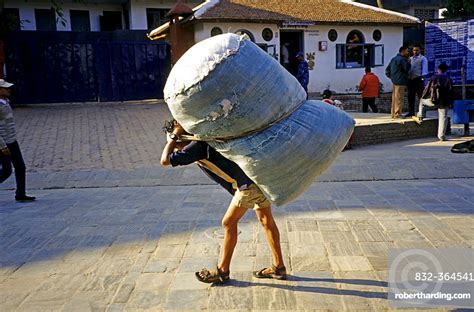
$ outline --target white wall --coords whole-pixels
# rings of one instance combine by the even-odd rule
[[[392,90],[392,86],[391,82],[385,75],[385,68],[388,64],[393,56],[397,55],[399,47],[403,44],[403,27],[395,26],[339,26],[323,25],[321,26],[313,26],[306,28],[301,28],[304,32],[304,52],[307,53],[315,52],[315,66],[313,70],[310,70],[309,89],[310,92],[320,92],[330,86],[331,90],[341,93],[351,93],[356,91],[355,88],[364,74],[364,68],[336,69],[336,44],[346,43],[346,38],[350,31],[357,30],[363,33],[366,43],[380,44],[384,45],[384,65],[372,68],[372,72],[376,74],[384,86],[384,91],[388,92]],[[256,43],[260,43],[275,44],[277,53],[279,54],[280,48],[279,27],[274,24],[214,23],[198,23],[195,28],[195,41],[198,42],[210,37],[210,32],[213,27],[220,27],[224,33],[229,32],[235,32],[240,29],[247,29],[254,35]],[[262,30],[268,27],[274,31],[274,36],[271,42],[266,42],[262,37]],[[331,29],[336,29],[338,36],[337,40],[334,42],[329,41],[327,32]],[[375,29],[382,31],[382,39],[377,42],[373,40],[372,34]],[[319,51],[319,41],[327,41],[327,51]]]
[[[277,24],[262,24],[240,23],[195,23],[195,43],[211,37],[211,31],[214,27],[218,27],[225,33],[234,33],[240,30],[244,29],[250,32],[253,36],[256,44],[266,44],[269,46],[268,49],[269,54],[276,58],[277,58],[280,53],[279,46],[279,30]],[[269,41],[265,41],[262,36],[262,31],[266,28],[270,28],[273,32],[273,38]]]
[[[163,0],[159,1],[155,0],[131,0],[130,3],[131,7],[130,12],[130,29],[139,30],[144,30],[148,29],[146,11],[146,9],[150,9],[154,8],[159,9],[170,9],[176,4],[176,0]],[[203,1],[187,1],[187,5],[192,8],[200,4]]]
[[[69,10],[88,10],[90,14],[91,27],[91,31],[100,31],[100,25],[99,16],[103,14],[103,11],[123,11],[121,4],[95,4],[87,1],[81,2],[65,1],[62,5],[66,26],[64,26],[59,22],[57,25],[57,31],[71,31],[70,18]],[[135,30],[144,30],[148,29],[146,11],[147,8],[170,9],[175,5],[176,0],[163,0],[159,1],[153,0],[131,0],[128,6],[130,21],[130,29]],[[36,26],[34,9],[49,9],[51,6],[51,2],[47,0],[5,0],[5,8],[19,8],[21,20],[25,21],[22,26],[22,30],[36,30]],[[203,2],[201,1],[187,1],[187,4],[192,8]],[[125,24],[124,19],[122,19],[123,26]]]
[[[336,44],[346,43],[346,38],[350,31],[355,30],[362,32],[366,43],[384,44],[384,65],[372,68],[372,72],[376,74],[384,86],[384,91],[392,91],[392,85],[390,81],[385,75],[385,68],[388,64],[393,56],[397,55],[399,47],[403,44],[403,28],[395,26],[325,26],[314,26],[307,29],[304,36],[305,44],[305,53],[311,52],[315,52],[315,65],[314,70],[310,71],[309,88],[310,92],[321,92],[330,85],[331,90],[341,93],[350,93],[355,92],[355,87],[359,82],[364,73],[364,68],[358,68],[336,69]],[[329,41],[328,36],[329,29],[335,29],[338,34],[338,39],[334,42]],[[371,37],[374,29],[379,29],[382,34],[382,39],[377,42]],[[319,51],[318,45],[319,41],[326,41],[328,46],[326,51]],[[319,32],[319,36],[314,36],[316,30]]]

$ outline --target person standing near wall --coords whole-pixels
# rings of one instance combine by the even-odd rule
[[[405,92],[408,82],[408,74],[410,70],[411,66],[409,62],[409,56],[408,47],[403,46],[399,48],[399,52],[396,56],[392,58],[389,64],[386,68],[385,73],[388,78],[390,78],[393,84],[392,96],[391,117],[395,119],[396,118],[403,118],[401,114],[402,114]]]
[[[432,104],[438,109],[438,138],[441,142],[446,140],[446,130],[448,122],[447,115],[448,109],[453,106],[454,98],[454,93],[452,81],[447,75],[448,65],[442,62],[438,67],[438,71],[436,75],[432,76],[428,84],[424,90],[421,99],[430,99]],[[426,111],[422,101],[420,101],[419,108],[417,116],[411,116],[417,123],[421,125],[426,113]]]
[[[304,53],[303,52],[299,52],[295,55],[299,63],[298,67],[298,71],[296,75],[297,80],[298,80],[308,95],[309,72],[308,64],[304,57]]]
[[[16,186],[16,201],[25,202],[34,201],[36,197],[28,196],[26,194],[26,169],[20,148],[16,138],[15,124],[13,118],[13,113],[10,105],[9,98],[11,94],[11,87],[14,85],[0,78],[0,162],[1,166],[0,175],[0,183],[4,182],[12,174],[12,163],[15,170]]]
[[[407,89],[408,93],[408,114],[404,117],[410,117],[415,115],[415,100],[417,96],[420,101],[424,86],[424,79],[428,74],[428,62],[425,56],[421,55],[421,49],[420,45],[415,45],[413,48],[413,54],[410,58],[410,62],[411,66],[409,73]]]
[[[289,47],[289,43],[283,43],[281,47],[281,63],[289,72],[290,70],[289,54],[288,45]]]
[[[379,94],[379,90],[380,84],[379,78],[372,72],[370,67],[365,67],[365,74],[361,80],[358,87],[359,91],[362,91],[362,103],[364,113],[368,112],[368,107],[369,105],[373,113],[377,113],[378,111],[375,101]]]

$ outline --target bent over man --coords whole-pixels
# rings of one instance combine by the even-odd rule
[[[205,142],[200,141],[186,142],[178,142],[180,137],[185,131],[179,124],[175,123],[174,131],[167,136],[167,143],[162,153],[161,162],[163,166],[177,166],[195,163],[212,179],[222,186],[234,196],[222,220],[222,225],[224,229],[224,237],[222,258],[215,270],[204,269],[195,273],[197,279],[202,282],[209,283],[217,283],[229,281],[231,259],[237,242],[238,234],[238,223],[250,207],[254,210],[259,221],[264,227],[273,258],[273,266],[253,272],[256,278],[267,278],[286,279],[286,270],[283,260],[280,243],[280,235],[271,210],[271,204],[255,183],[246,175],[238,165],[223,156]]]

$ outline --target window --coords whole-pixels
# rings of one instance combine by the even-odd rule
[[[427,20],[436,18],[436,11],[433,9],[415,9],[414,12],[414,16],[422,20]]]
[[[70,10],[71,28],[72,31],[90,31],[90,22],[89,11],[83,10]]]
[[[348,35],[346,39],[345,54],[345,62],[346,68],[353,68],[364,67],[364,45],[365,39],[361,32],[357,30],[352,30]]]
[[[262,38],[266,41],[271,41],[273,38],[273,31],[269,28],[265,28],[264,30],[263,28],[262,34]]]
[[[169,9],[146,9],[147,17],[147,23],[148,29],[153,29],[158,27],[167,22],[168,22],[169,18],[166,16]]]
[[[223,33],[222,29],[218,27],[215,27],[211,29],[211,36],[214,36],[219,35]]]
[[[121,30],[122,28],[122,13],[119,11],[104,11],[102,16],[100,16],[100,23],[101,31],[108,31]]]
[[[384,65],[384,45],[366,44],[360,43],[362,44],[336,44],[336,68],[340,69],[345,68],[362,68],[368,66],[375,67]],[[354,49],[348,49],[349,45],[358,49],[356,54]]]
[[[330,31],[329,29],[328,35],[328,39],[333,42],[337,40],[338,36],[338,34],[336,30],[335,29],[331,29]]]
[[[21,24],[20,20],[19,9],[17,8],[4,8],[3,10],[3,14],[2,18],[5,18],[5,22],[8,30],[21,30]]]
[[[36,30],[41,31],[55,31],[56,29],[56,18],[54,10],[50,9],[35,9]]]
[[[235,34],[243,36],[248,38],[253,42],[255,42],[255,39],[252,33],[249,31],[245,29],[241,29],[237,31],[236,30]]]
[[[380,30],[377,29],[373,31],[373,39],[376,41],[380,41],[382,37],[382,34]]]

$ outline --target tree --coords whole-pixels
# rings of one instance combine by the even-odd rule
[[[452,18],[463,17],[474,16],[474,2],[471,0],[447,0],[446,3],[446,9],[447,9],[442,15],[447,18]]]

